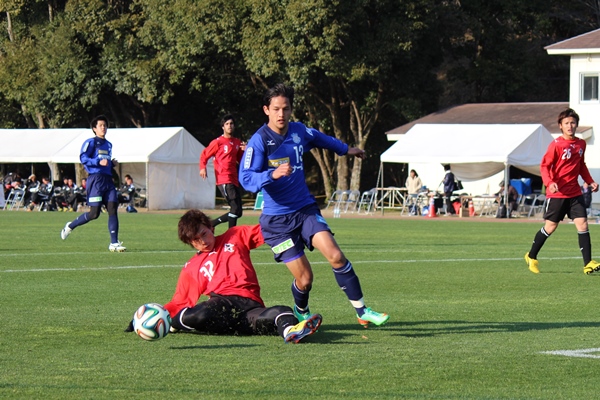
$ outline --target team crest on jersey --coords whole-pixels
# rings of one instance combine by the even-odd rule
[[[229,252],[233,253],[234,251],[234,244],[230,243],[225,243],[224,246],[224,250],[225,252]]]
[[[301,141],[301,140],[297,133],[293,133],[292,135],[292,139],[295,144],[299,144]]]
[[[269,160],[268,163],[269,167],[272,167],[276,168],[280,165],[285,164],[289,164],[290,161],[288,156],[284,158]]]

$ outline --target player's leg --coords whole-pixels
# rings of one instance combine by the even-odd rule
[[[260,335],[277,333],[282,337],[286,343],[297,343],[306,337],[316,332],[321,324],[322,318],[319,314],[314,314],[305,320],[299,321],[294,315],[291,308],[284,306],[275,306],[267,308],[260,307],[247,312],[247,317],[253,327],[254,333]]]
[[[61,238],[64,240],[70,235],[71,231],[77,227],[85,224],[93,220],[98,218],[101,212],[101,204],[94,203],[96,204],[90,204],[90,210],[87,212],[80,215],[74,220],[67,223],[61,232]]]
[[[214,227],[222,223],[228,222],[229,220],[229,212],[227,212],[216,218],[212,220],[211,221],[211,225]],[[226,200],[229,204],[229,201],[225,185],[217,185],[217,186],[219,190],[222,195]]]
[[[316,248],[320,251],[330,264],[339,287],[344,291],[351,304],[355,308],[359,323],[365,327],[371,322],[377,325],[381,325],[387,322],[389,315],[376,312],[365,306],[362,290],[358,276],[356,274],[351,262],[346,258],[339,247],[327,225],[323,226],[324,220],[317,208],[314,214],[307,218],[304,224],[302,236],[306,240],[310,240],[307,244],[309,249]]]
[[[294,315],[300,320],[304,320],[309,318],[311,314],[308,306],[309,300],[309,294],[312,287],[312,283],[314,278],[311,266],[305,254],[302,252],[302,256],[285,261],[287,267],[293,275],[294,279],[292,283],[291,289],[294,300]]]
[[[182,331],[193,331],[202,333],[217,334],[251,334],[251,328],[244,317],[245,307],[236,304],[236,296],[222,296],[214,295],[209,299],[190,308],[185,308],[172,318],[172,327],[177,330]]]
[[[578,235],[578,242],[582,254],[584,265],[584,274],[590,274],[600,270],[600,263],[599,263],[592,259],[592,251],[591,240],[588,227],[587,216],[587,210],[585,206],[585,202],[583,196],[580,196],[571,200],[571,207],[568,216],[573,219]]]
[[[230,211],[228,214],[228,218],[229,228],[237,225],[237,219],[241,217],[243,213],[242,206],[242,202],[241,191],[239,187],[233,184],[226,184],[224,192],[227,194],[226,198],[230,207]]]
[[[565,205],[567,199],[557,199],[553,198],[547,200],[546,210],[544,214],[545,223],[543,227],[536,233],[530,250],[524,257],[530,271],[534,273],[539,273],[539,264],[537,258],[539,252],[549,237],[556,229],[560,221],[563,219],[567,212]]]

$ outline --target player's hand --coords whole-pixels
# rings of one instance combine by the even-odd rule
[[[243,142],[240,144],[240,148],[243,152],[244,151],[246,150],[247,142]]]
[[[273,171],[272,176],[275,180],[280,178],[284,176],[290,176],[293,170],[292,166],[288,163],[283,163],[285,164],[281,164]]]
[[[112,161],[113,168],[117,168],[119,164],[118,160],[114,159],[110,160]]]
[[[554,193],[558,192],[558,185],[556,183],[552,183],[548,186],[548,190],[552,193]]]
[[[589,186],[591,188],[592,192],[597,192],[599,188],[599,186],[596,182],[592,182]]]
[[[199,174],[201,178],[205,180],[207,177],[207,173],[206,169],[200,169],[200,170]]]
[[[365,159],[365,151],[361,149],[354,147],[352,147],[348,149],[347,155],[352,155],[356,157],[361,159]]]
[[[99,165],[102,166],[106,166],[108,165],[108,161],[110,160],[107,159],[102,159],[99,161]]]

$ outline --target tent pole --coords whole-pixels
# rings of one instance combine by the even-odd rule
[[[510,218],[509,212],[508,201],[508,187],[510,183],[509,170],[510,167],[508,163],[505,163],[505,169],[504,184],[505,182],[504,189],[504,207],[506,208],[507,212],[507,218]]]
[[[380,188],[379,184],[381,181],[381,189],[383,189],[384,185],[384,177],[383,162],[380,162],[380,167],[377,181],[375,198],[374,199],[374,206],[375,208],[377,204],[378,196],[381,194],[379,193],[383,194],[383,190],[379,190]],[[381,215],[383,216],[384,215],[384,211],[383,202],[381,205]]]

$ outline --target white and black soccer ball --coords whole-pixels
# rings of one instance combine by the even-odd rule
[[[144,340],[152,341],[161,339],[167,335],[171,326],[171,318],[167,310],[162,305],[155,303],[147,303],[138,308],[133,317],[133,327],[136,334]]]

